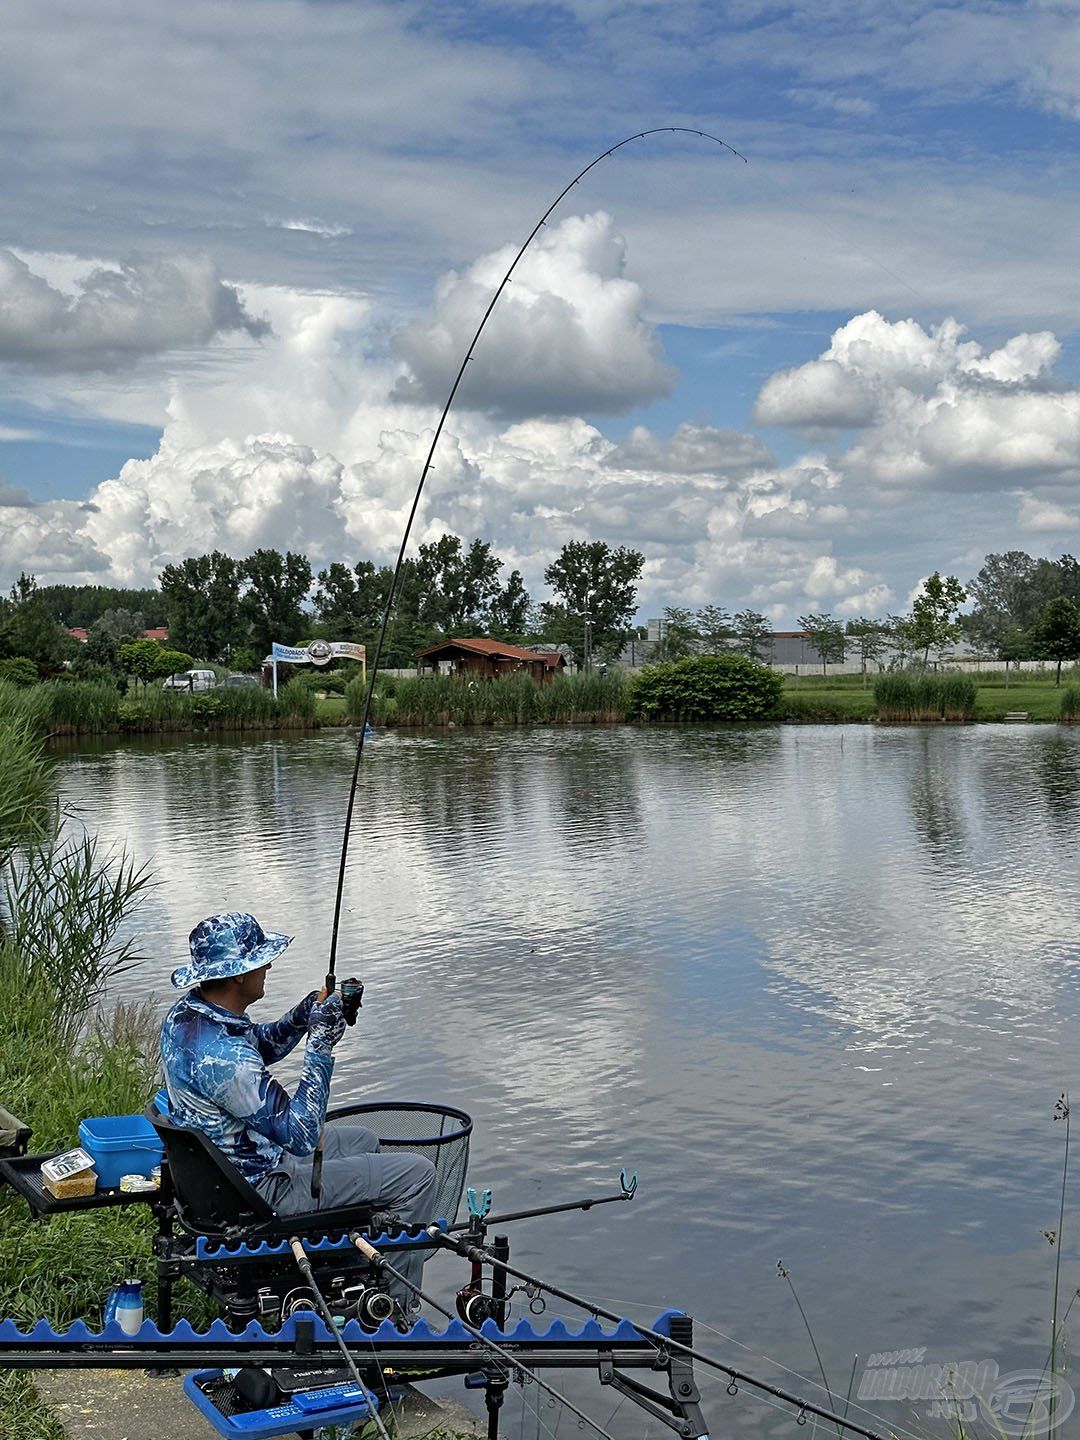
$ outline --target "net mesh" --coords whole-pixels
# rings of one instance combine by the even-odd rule
[[[438,1181],[433,1218],[444,1219],[452,1223],[456,1220],[466,1181],[472,1120],[464,1111],[445,1106],[384,1102],[343,1107],[329,1112],[326,1118],[327,1126],[362,1125],[378,1136],[381,1149],[415,1153],[431,1161],[436,1169]]]

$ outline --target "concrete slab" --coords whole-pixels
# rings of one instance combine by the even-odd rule
[[[140,1372],[98,1370],[37,1372],[34,1377],[39,1394],[54,1412],[70,1440],[200,1440],[220,1440],[216,1433],[182,1394],[178,1377],[155,1378]],[[392,1432],[400,1440],[436,1434],[452,1437],[479,1436],[483,1433],[479,1419],[457,1402],[432,1399],[410,1385],[402,1402],[396,1407]]]

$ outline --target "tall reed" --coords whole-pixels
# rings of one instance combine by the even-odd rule
[[[961,674],[936,675],[923,672],[901,671],[882,675],[875,681],[874,696],[879,720],[912,722],[939,721],[966,721],[975,718],[977,688],[970,676]]]
[[[1080,720],[1080,686],[1070,686],[1063,691],[1061,699],[1060,718],[1063,722],[1074,723]]]
[[[609,723],[625,722],[629,708],[628,686],[618,672],[604,674],[557,676],[551,684],[539,684],[527,676],[513,676],[491,681],[437,675],[426,675],[377,683],[372,702],[372,721],[377,725],[428,727],[446,726]],[[364,688],[355,680],[346,688],[346,713],[351,723],[358,724],[363,712]]]

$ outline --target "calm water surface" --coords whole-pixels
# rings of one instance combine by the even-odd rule
[[[781,1379],[764,1355],[811,1375],[814,1357],[776,1260],[790,1268],[834,1387],[845,1392],[854,1354],[926,1346],[929,1361],[996,1360],[1004,1372],[1044,1362],[1054,1255],[1039,1232],[1056,1226],[1064,1128],[1050,1117],[1077,1064],[1080,735],[1050,727],[891,729],[865,727],[560,731],[381,736],[366,755],[344,917],[341,973],[358,972],[370,987],[361,1023],[340,1046],[334,1097],[444,1098],[476,1116],[472,1174],[507,1209],[612,1188],[622,1165],[641,1171],[641,1196],[632,1204],[516,1227],[515,1255],[596,1296],[641,1304],[637,1317],[677,1303],[730,1338],[698,1331],[725,1358]],[[271,974],[267,1017],[316,984],[324,971],[352,737],[335,733],[310,738],[80,745],[62,755],[62,795],[89,823],[151,865],[159,882],[138,923],[147,959],[130,984],[165,1007],[190,926],[211,910],[246,909],[298,938]],[[790,1434],[790,1417],[708,1384],[716,1433]],[[1080,1262],[1066,1216],[1064,1293],[1080,1285]],[[877,1401],[878,1414],[896,1426],[913,1423],[910,1407]],[[585,1385],[592,1414],[605,1421],[615,1400]],[[645,1427],[624,1405],[612,1427],[639,1436]],[[431,1279],[455,1275],[439,1260]]]

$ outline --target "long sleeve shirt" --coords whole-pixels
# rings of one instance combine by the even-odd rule
[[[278,1020],[261,1025],[208,1001],[193,989],[170,1009],[161,1027],[161,1051],[171,1115],[179,1124],[203,1131],[253,1183],[275,1168],[283,1150],[300,1156],[313,1153],[326,1116],[334,1057],[308,1048],[299,1082],[292,1097],[269,1073],[268,1066],[286,1057],[306,1035],[314,991]]]

